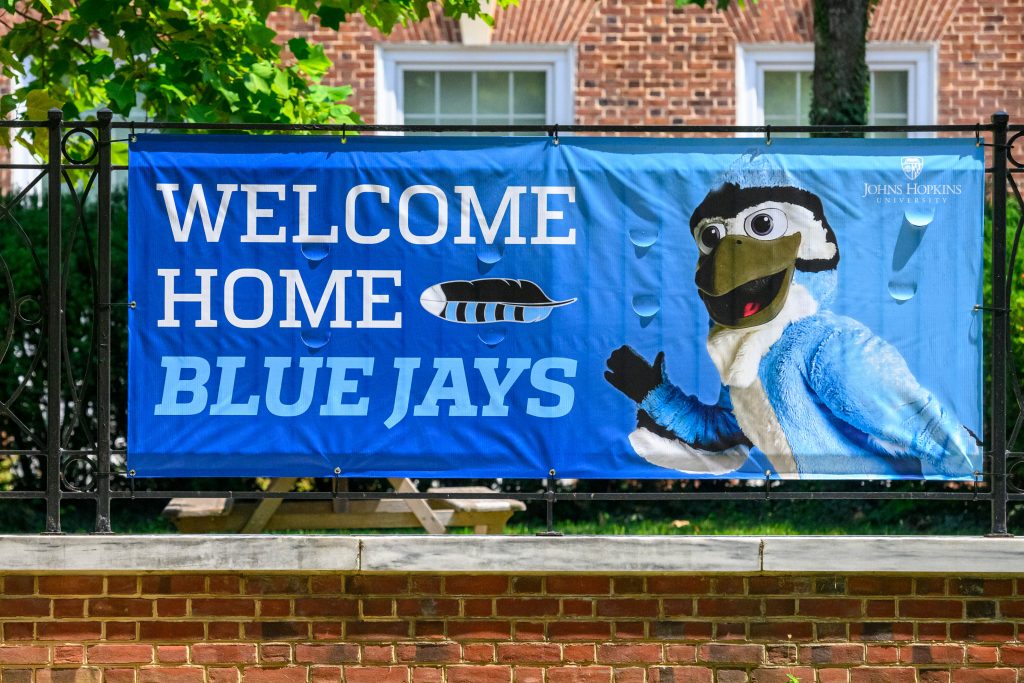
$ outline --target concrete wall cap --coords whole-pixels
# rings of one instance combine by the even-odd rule
[[[0,571],[61,572],[91,571],[112,572],[243,571],[501,573],[789,573],[900,573],[1017,574],[1024,572],[1024,539],[967,537],[711,536],[568,536],[564,537],[375,535],[371,536],[305,535],[0,535]]]

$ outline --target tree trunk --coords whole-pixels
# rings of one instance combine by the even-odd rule
[[[862,125],[867,124],[869,76],[866,60],[866,37],[870,0],[814,0],[814,24],[815,40],[813,86],[810,122],[815,125]]]

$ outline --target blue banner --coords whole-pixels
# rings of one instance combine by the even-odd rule
[[[803,478],[970,479],[981,466],[981,286],[983,231],[983,153],[973,140],[722,140],[367,137],[340,137],[142,136],[131,147],[129,192],[130,320],[128,465],[139,476],[338,476],[633,478]]]

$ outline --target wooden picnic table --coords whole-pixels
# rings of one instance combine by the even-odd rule
[[[369,529],[422,528],[429,534],[444,534],[451,527],[472,527],[477,534],[503,534],[506,523],[515,512],[525,510],[525,505],[515,499],[472,499],[473,494],[494,493],[490,488],[478,486],[431,488],[427,492],[464,493],[467,498],[403,500],[393,499],[371,500],[323,500],[309,501],[269,498],[257,501],[239,501],[229,498],[176,498],[171,500],[163,511],[163,516],[171,521],[182,533],[259,533],[265,531],[313,529]],[[294,488],[297,478],[278,478],[272,480],[267,491],[286,492]],[[388,480],[398,492],[414,492],[418,489],[409,478],[392,478]]]

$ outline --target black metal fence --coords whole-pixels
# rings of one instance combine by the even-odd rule
[[[123,330],[119,317],[132,303],[112,299],[112,285],[125,285],[112,280],[112,239],[112,196],[115,174],[128,169],[112,162],[113,145],[125,143],[140,130],[318,133],[337,135],[376,133],[443,133],[538,134],[556,137],[561,133],[691,136],[761,134],[770,141],[772,134],[808,133],[813,135],[860,136],[869,133],[913,133],[969,136],[990,150],[988,167],[992,231],[987,243],[991,264],[989,296],[975,308],[979,316],[986,316],[991,329],[986,371],[988,423],[983,470],[976,473],[973,485],[954,487],[938,482],[924,482],[904,491],[890,487],[848,486],[840,490],[812,490],[803,482],[765,482],[763,487],[708,491],[690,490],[642,493],[557,490],[552,480],[540,481],[532,491],[473,493],[472,498],[510,498],[545,504],[549,532],[557,501],[746,500],[915,500],[978,501],[991,505],[991,536],[1008,536],[1009,504],[1024,501],[1024,453],[1011,450],[1024,428],[1024,395],[1010,351],[1010,299],[1024,219],[1018,220],[1008,241],[1007,200],[1024,203],[1016,178],[1024,174],[1024,126],[1010,126],[1007,113],[995,113],[988,124],[927,126],[498,126],[221,124],[114,122],[109,111],[101,110],[96,121],[64,121],[56,108],[45,121],[0,121],[5,134],[35,127],[46,134],[45,164],[0,164],[2,169],[29,171],[33,178],[0,206],[0,234],[16,235],[17,254],[0,253],[0,375],[7,378],[0,401],[0,457],[23,485],[0,491],[0,501],[45,499],[45,533],[61,533],[61,501],[96,501],[95,533],[111,533],[111,499],[213,498],[334,500],[464,498],[467,494],[381,491],[348,491],[335,480],[326,490],[302,492],[263,491],[254,486],[224,490],[155,490],[141,485],[124,470],[126,417],[112,412],[112,347]],[[18,221],[16,208],[27,201],[46,201],[45,243]]]

